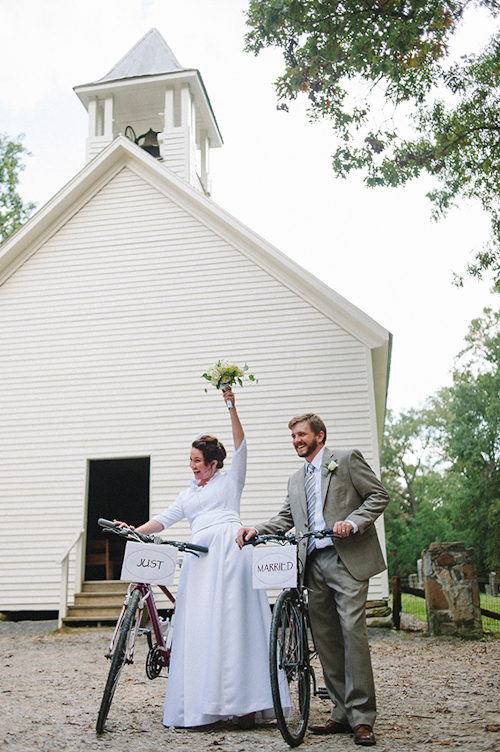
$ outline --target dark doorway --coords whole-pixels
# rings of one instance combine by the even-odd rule
[[[103,533],[97,522],[99,516],[111,520],[116,519],[138,526],[149,519],[150,457],[138,458],[103,460],[90,460],[89,466],[88,508],[87,517],[87,539],[85,580],[119,579],[125,541],[114,535]]]

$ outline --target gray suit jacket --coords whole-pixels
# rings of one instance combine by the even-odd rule
[[[326,446],[323,457],[322,482],[323,516],[327,527],[333,527],[335,522],[347,518],[358,525],[359,532],[353,536],[335,541],[335,546],[344,565],[354,578],[361,581],[368,579],[386,568],[374,523],[385,508],[389,500],[387,492],[358,450],[331,450]],[[306,499],[304,486],[305,472],[305,465],[289,478],[287,497],[279,513],[267,522],[257,525],[260,534],[271,534],[281,529],[286,531],[293,527],[299,532],[308,532]],[[304,569],[307,552],[307,544],[304,540],[300,545],[299,554]],[[333,472],[328,472],[326,467],[333,458],[339,465]]]

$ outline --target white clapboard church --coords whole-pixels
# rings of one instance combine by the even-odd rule
[[[270,517],[283,503],[288,476],[299,467],[287,426],[291,416],[309,410],[321,415],[329,428],[328,446],[357,447],[378,472],[390,359],[390,334],[372,319],[215,204],[210,197],[209,151],[222,145],[221,135],[199,71],[182,67],[156,29],[151,30],[103,79],[74,89],[88,113],[89,125],[85,168],[0,247],[0,450],[0,612],[57,611],[85,601],[84,586],[120,579],[120,550],[97,528],[97,517],[118,518],[136,525],[165,508],[190,481],[188,460],[191,442],[201,431],[217,434],[231,452],[230,422],[221,395],[200,377],[219,357],[247,364],[260,381],[237,391],[238,406],[249,444],[248,477],[242,500],[242,519],[246,524]],[[387,597],[386,574],[371,581],[371,598]],[[188,525],[180,523],[171,530],[180,540],[189,537]],[[106,618],[104,606],[95,618]]]

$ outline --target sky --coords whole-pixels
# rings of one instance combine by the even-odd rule
[[[394,340],[387,407],[397,411],[420,406],[428,395],[451,383],[452,367],[470,323],[488,305],[499,306],[489,282],[466,278],[463,289],[452,285],[453,272],[463,274],[474,249],[480,249],[489,237],[490,221],[478,205],[462,205],[438,223],[431,222],[431,205],[425,194],[435,186],[427,177],[400,189],[367,189],[358,174],[346,180],[335,179],[330,164],[336,146],[329,123],[308,123],[304,101],[292,104],[289,114],[277,110],[273,83],[282,70],[281,52],[267,49],[257,57],[244,51],[246,0],[48,0],[0,0],[0,133],[15,137],[24,132],[24,143],[33,156],[27,158],[19,189],[24,200],[43,205],[84,166],[87,113],[71,88],[101,78],[151,27],[159,30],[183,66],[200,70],[225,143],[211,152],[212,200],[392,332]],[[492,31],[492,20],[475,10],[468,18],[452,52],[456,55],[479,49]]]

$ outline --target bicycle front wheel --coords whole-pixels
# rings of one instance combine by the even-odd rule
[[[108,676],[102,699],[97,721],[96,726],[96,734],[102,734],[121,671],[125,662],[127,649],[130,633],[141,595],[139,590],[135,590],[132,594],[120,630],[112,657]]]
[[[270,667],[272,692],[277,724],[284,739],[292,747],[298,746],[303,740],[307,727],[310,702],[310,684],[309,655],[306,622],[295,591],[285,590],[279,596],[274,606],[271,628],[270,647]]]

